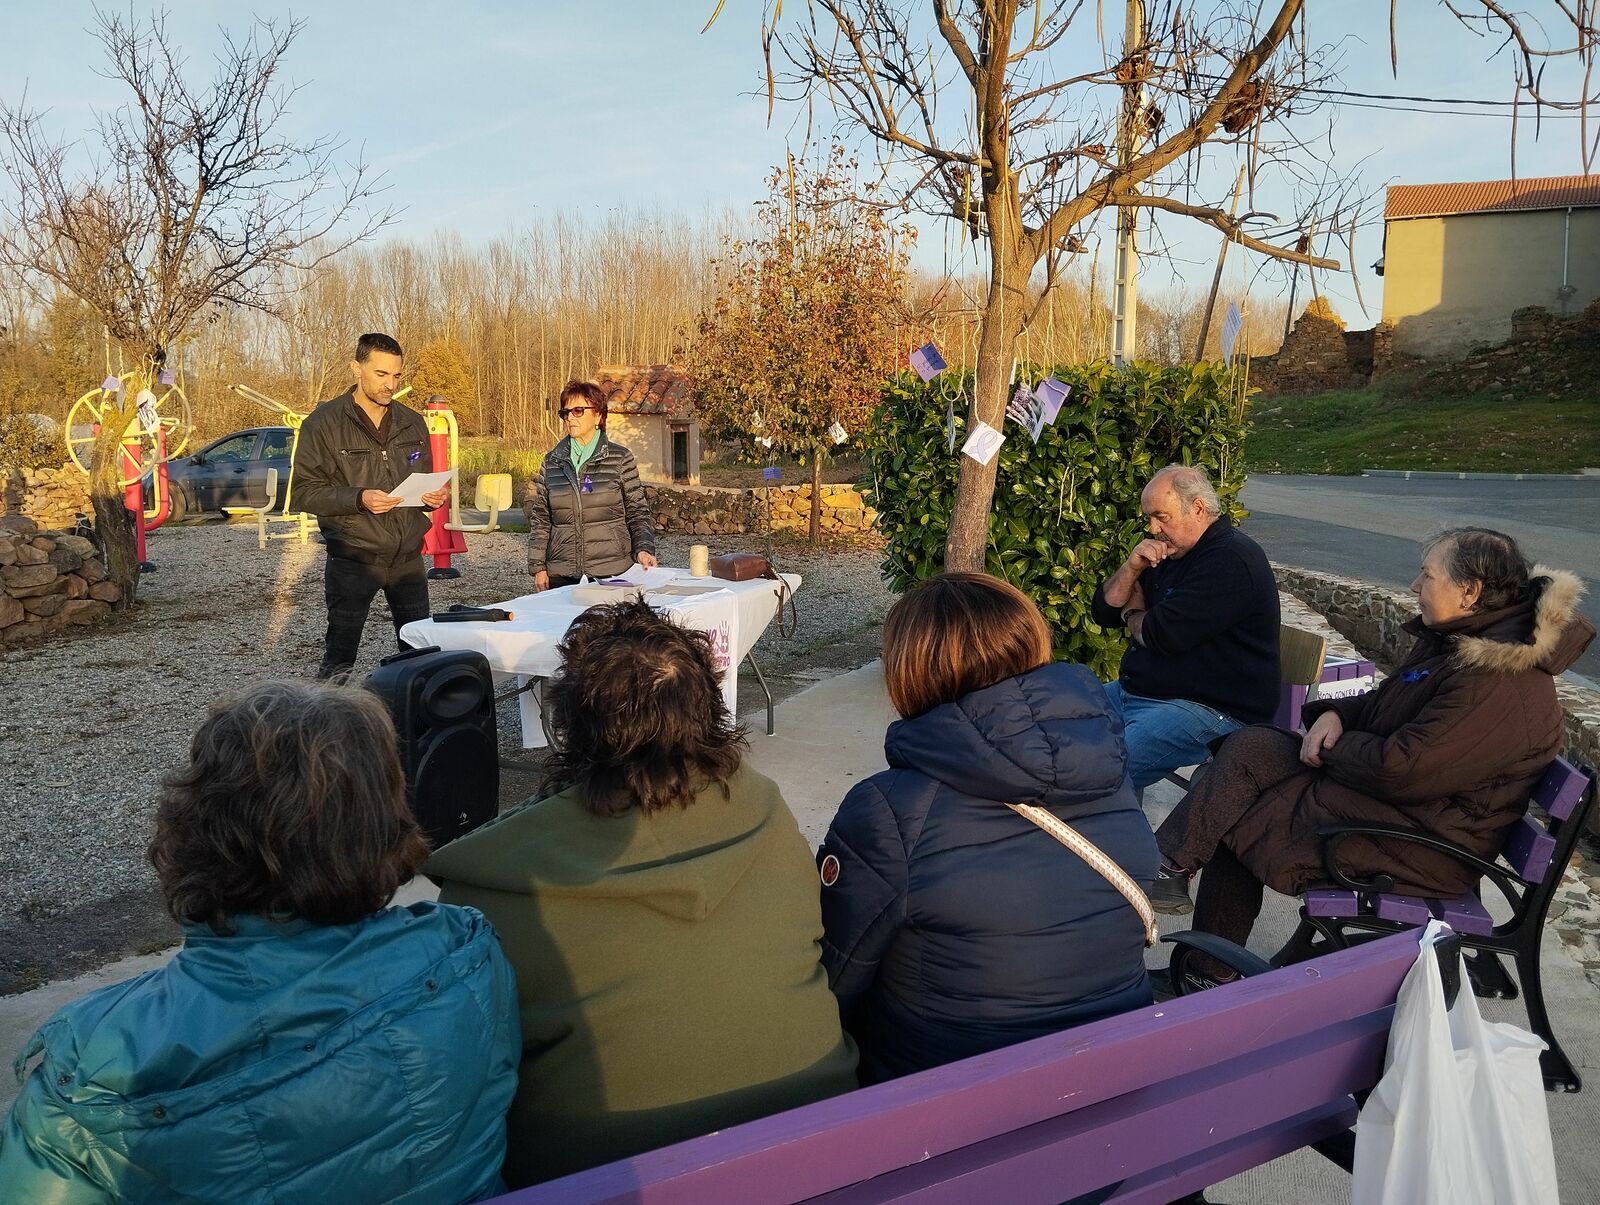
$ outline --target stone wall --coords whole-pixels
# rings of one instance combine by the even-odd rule
[[[771,531],[809,532],[812,487],[807,484],[746,489],[696,486],[645,486],[645,492],[659,531],[701,535],[726,534],[761,534],[767,532],[769,511]],[[874,528],[876,513],[853,485],[822,485],[821,529],[825,535],[842,536],[859,535]]]
[[[1251,383],[1271,393],[1300,392],[1365,384],[1366,377],[1352,364],[1352,351],[1371,363],[1371,352],[1359,339],[1354,349],[1347,340],[1344,324],[1325,299],[1315,296],[1295,324],[1279,349],[1274,355],[1253,360],[1251,366]]]
[[[42,528],[30,518],[14,515],[0,518],[0,647],[16,645],[73,626],[88,625],[110,614],[112,604],[120,599],[120,589],[108,579],[99,547],[85,537]]]
[[[1357,580],[1275,564],[1274,568],[1279,588],[1294,595],[1326,618],[1330,625],[1386,670],[1400,664],[1414,640],[1400,626],[1418,612],[1411,594],[1378,587]],[[1555,687],[1565,715],[1566,741],[1564,753],[1570,760],[1600,768],[1600,695],[1558,679]],[[1600,811],[1591,814],[1590,830],[1600,835]]]
[[[0,515],[26,515],[48,530],[73,530],[81,513],[92,523],[93,515],[88,492],[88,477],[71,463],[56,467],[43,467],[32,469],[0,468]]]

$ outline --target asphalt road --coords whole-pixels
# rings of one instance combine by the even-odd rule
[[[1240,499],[1251,514],[1242,527],[1278,562],[1355,577],[1405,590],[1417,571],[1420,542],[1444,527],[1469,525],[1489,527],[1513,535],[1533,560],[1573,571],[1591,587],[1582,608],[1600,626],[1600,479],[1456,480],[1251,475]],[[1600,651],[1598,639],[1574,667],[1575,673],[1600,682]]]

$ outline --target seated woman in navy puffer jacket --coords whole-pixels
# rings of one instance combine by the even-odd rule
[[[921,583],[895,604],[884,625],[883,660],[889,697],[901,716],[885,736],[889,769],[861,782],[846,795],[819,852],[824,930],[823,959],[845,1023],[860,1048],[862,1077],[867,1083],[893,1078],[1150,1004],[1153,997],[1144,964],[1144,927],[1137,913],[1104,877],[1006,803],[1037,805],[1074,827],[1145,888],[1157,873],[1158,850],[1127,775],[1123,732],[1096,677],[1083,665],[1050,662],[1050,632],[1035,606],[1016,588],[983,574],[949,573]]]
[[[184,925],[184,945],[171,962],[140,977],[92,993],[56,1012],[25,1048],[18,1066],[37,1060],[0,1132],[0,1203],[108,1204],[302,1202],[441,1204],[478,1201],[501,1190],[508,1107],[515,1090],[521,1039],[514,978],[493,930],[477,910],[428,903],[385,907],[429,852],[406,803],[392,720],[376,697],[360,689],[303,682],[267,682],[214,709],[192,741],[189,760],[163,786],[150,853],[170,910]]]

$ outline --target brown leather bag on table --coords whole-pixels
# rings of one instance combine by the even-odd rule
[[[760,553],[738,552],[717,555],[710,560],[710,570],[713,577],[736,582],[776,576],[768,558]]]
[[[724,580],[739,582],[764,578],[776,581],[778,585],[776,621],[780,637],[788,638],[793,636],[797,625],[797,613],[791,589],[766,556],[759,553],[737,552],[716,555],[710,559],[711,576]],[[789,610],[787,623],[785,617],[785,603]]]

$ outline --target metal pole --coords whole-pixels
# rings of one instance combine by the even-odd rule
[[[1137,207],[1118,206],[1113,323],[1113,362],[1124,367],[1135,358],[1137,347]],[[1126,167],[1134,158],[1143,139],[1138,129],[1143,119],[1142,67],[1135,62],[1143,41],[1144,11],[1143,0],[1127,0],[1124,59],[1129,68],[1130,77],[1125,87],[1118,139],[1119,167]]]

